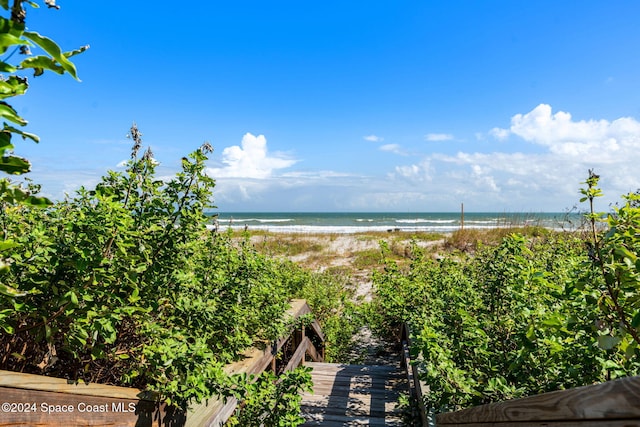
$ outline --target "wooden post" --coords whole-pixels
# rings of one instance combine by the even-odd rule
[[[464,228],[464,203],[461,203],[461,230],[465,229]]]

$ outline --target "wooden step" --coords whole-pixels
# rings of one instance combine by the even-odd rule
[[[403,393],[408,393],[408,386],[406,382],[406,376],[398,367],[375,365],[354,365],[309,362],[305,364],[312,368],[313,392],[302,394],[302,412],[306,422],[302,426],[316,426],[320,425],[329,427],[336,426],[402,426],[401,412],[398,408],[399,397]]]

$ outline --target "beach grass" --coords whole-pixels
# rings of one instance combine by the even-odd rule
[[[262,239],[255,239],[254,245],[258,251],[272,255],[293,256],[305,253],[312,253],[316,254],[321,252],[325,249],[324,246],[315,239],[310,239],[295,235],[279,236],[269,236],[265,235]]]
[[[507,236],[511,234],[519,234],[532,237],[538,237],[547,236],[554,231],[538,225],[510,225],[508,226],[484,229],[467,228],[458,230],[450,234],[444,241],[444,249],[451,250],[473,251],[480,245],[497,245]]]

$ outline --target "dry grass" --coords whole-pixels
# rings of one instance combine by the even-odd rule
[[[378,240],[393,241],[409,241],[413,239],[421,241],[437,241],[443,239],[446,235],[441,233],[419,232],[407,232],[385,231],[369,231],[365,232],[355,233],[351,235],[360,240],[373,240],[380,241]]]
[[[368,249],[354,253],[353,259],[350,264],[356,269],[361,270],[371,270],[381,265],[382,257],[382,253],[380,249]]]
[[[468,252],[472,252],[476,250],[479,245],[496,245],[500,243],[504,237],[514,233],[521,234],[526,236],[537,237],[548,235],[552,231],[540,226],[506,226],[506,227],[486,229],[464,229],[453,232],[449,237],[445,239],[444,246],[446,250],[458,250]]]
[[[476,229],[470,228],[459,230],[449,234],[433,233],[379,232],[372,231],[352,234],[302,233],[276,233],[256,230],[249,232],[250,239],[257,250],[266,255],[287,258],[310,270],[324,270],[335,268],[346,270],[353,275],[362,276],[365,271],[370,272],[382,266],[380,242],[385,242],[389,250],[386,256],[401,263],[412,258],[412,243],[417,244],[429,252],[438,253],[457,250],[467,252],[473,252],[481,245],[496,245],[507,235],[514,233],[535,237],[548,235],[552,231],[537,225],[520,225],[514,222],[509,225],[488,229]],[[237,231],[234,236],[239,239],[246,234]]]
[[[446,235],[434,233],[368,232],[349,234],[305,233],[271,233],[263,231],[251,231],[248,235],[253,245],[258,251],[267,255],[287,258],[310,270],[325,270],[337,267],[348,270],[352,274],[362,275],[364,271],[369,271],[382,266],[381,241],[385,241],[389,249],[387,256],[400,261],[411,257],[411,242],[414,241],[423,246],[435,245],[444,239]],[[236,232],[232,235],[239,240],[247,235],[241,232]]]
[[[275,256],[280,256],[291,257],[306,253],[312,253],[317,254],[322,252],[325,248],[322,244],[315,239],[309,239],[296,236],[284,236],[280,238],[275,238],[266,235],[259,239],[254,239],[254,244],[257,250],[263,253]]]

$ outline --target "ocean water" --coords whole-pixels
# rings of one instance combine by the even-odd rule
[[[240,213],[217,213],[217,228],[226,229],[230,227],[234,229],[263,230],[274,232],[303,233],[353,233],[371,231],[434,232],[452,232],[461,228],[462,224],[461,213],[455,213]],[[519,214],[503,213],[464,213],[464,228],[485,229],[489,228],[534,225],[554,229],[573,229],[581,221],[578,214],[552,213]]]

